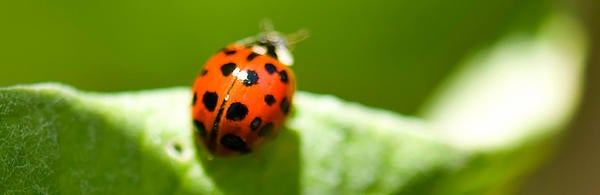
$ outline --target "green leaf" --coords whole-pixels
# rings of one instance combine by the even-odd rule
[[[0,139],[6,147],[2,147],[2,189],[9,193],[22,192],[96,193],[159,192],[169,193],[184,192],[240,194],[249,193],[282,193],[393,192],[408,184],[412,179],[432,174],[460,157],[459,152],[436,140],[428,137],[422,133],[427,127],[423,121],[340,101],[330,96],[313,95],[303,92],[298,93],[296,100],[297,111],[277,139],[255,154],[240,157],[208,160],[205,154],[196,155],[196,147],[192,140],[189,112],[190,93],[188,88],[178,88],[108,95],[79,92],[65,86],[54,84],[10,87],[0,90],[2,110],[1,114],[2,134]],[[421,151],[427,151],[427,155],[422,155]]]
[[[583,42],[562,29],[577,29],[577,25],[564,16],[557,16],[541,29],[538,36],[510,38],[466,61],[464,71],[460,71],[443,86],[424,110],[423,118],[410,117],[341,100],[332,96],[298,92],[295,98],[294,112],[277,138],[253,154],[238,157],[208,159],[205,151],[198,149],[193,141],[190,114],[190,91],[187,87],[120,93],[98,93],[84,92],[59,84],[44,84],[15,86],[0,89],[0,193],[122,194],[135,193],[168,194],[425,194],[503,193],[510,190],[511,184],[541,161],[549,140],[556,138],[560,128],[567,121],[576,102],[585,49]]]

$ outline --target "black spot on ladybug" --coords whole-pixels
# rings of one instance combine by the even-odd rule
[[[200,73],[201,76],[203,76],[207,74],[208,70],[204,69],[202,69]]]
[[[265,95],[264,100],[266,104],[270,106],[276,102],[276,100],[273,95],[267,94],[269,95]]]
[[[195,105],[197,101],[197,93],[195,92],[194,91],[192,101],[192,105]]]
[[[213,92],[207,92],[209,91],[205,92],[203,96],[203,100],[202,100],[205,107],[210,111],[214,111],[217,104],[218,97],[217,93]]]
[[[280,79],[283,83],[287,83],[288,81],[288,75],[286,71],[285,70],[281,70],[283,71],[279,72]]]
[[[206,136],[206,129],[204,125],[201,121],[195,120],[193,120],[196,132],[197,133],[201,136],[204,137]]]
[[[223,49],[224,54],[227,55],[232,55],[236,53],[238,51],[235,50]]]
[[[256,72],[252,70],[248,70],[247,73],[247,78],[242,81],[244,85],[249,86],[253,85],[257,83],[259,78],[257,73]]]
[[[274,45],[272,44],[268,44],[266,45],[267,49],[267,55],[268,55],[276,59],[278,58],[278,57],[275,51],[276,49]]]
[[[265,126],[260,129],[258,134],[260,138],[261,137],[264,137],[268,136],[272,133],[273,129],[274,128],[273,123],[267,123]]]
[[[234,63],[227,63],[223,65],[222,64],[221,69],[223,76],[228,76],[235,70],[236,66],[236,64]]]
[[[229,149],[232,150],[244,153],[246,153],[250,152],[250,150],[247,146],[246,142],[240,138],[240,137],[233,134],[225,134],[220,140],[220,142],[224,147]]]
[[[250,53],[247,57],[247,60],[250,61],[251,61],[255,58],[260,55],[260,54],[254,52]]]
[[[280,108],[284,114],[288,114],[290,106],[290,104],[287,98],[285,97],[284,97],[281,102],[280,104]]]
[[[254,131],[258,129],[258,127],[260,127],[262,120],[260,117],[255,117],[257,118],[254,118],[250,124],[250,127],[252,131]]]
[[[235,121],[239,121],[244,119],[248,113],[248,107],[243,104],[239,102],[235,102],[230,105],[227,111],[226,116],[227,119]]]
[[[275,66],[271,63],[266,63],[265,66],[266,71],[270,74],[274,74],[272,73],[277,72],[277,70]]]

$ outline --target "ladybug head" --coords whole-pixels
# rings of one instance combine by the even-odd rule
[[[270,21],[264,20],[261,24],[261,33],[254,37],[250,37],[239,41],[236,43],[244,45],[251,48],[255,52],[262,55],[267,55],[275,58],[282,63],[288,66],[292,65],[294,61],[290,51],[294,46],[297,43],[303,40],[308,37],[308,32],[305,30],[301,30],[295,33],[285,36],[278,32],[273,30],[273,26]]]

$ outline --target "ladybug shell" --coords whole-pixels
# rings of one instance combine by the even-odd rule
[[[289,112],[295,89],[294,76],[290,69],[272,56],[258,54],[248,47],[233,44],[229,46],[210,58],[198,76],[193,86],[192,116],[195,127],[194,136],[197,144],[201,145],[214,155],[219,156],[229,156],[251,152],[275,136],[284,122],[286,116]]]

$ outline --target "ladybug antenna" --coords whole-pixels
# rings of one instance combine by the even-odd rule
[[[266,18],[261,21],[260,26],[260,32],[262,32],[267,38],[271,40],[276,39],[281,39],[286,42],[284,44],[289,50],[293,50],[294,46],[298,43],[301,42],[309,37],[309,31],[306,29],[301,29],[295,32],[284,37],[280,35],[281,34],[274,30],[273,22],[269,19]]]
[[[286,46],[287,46],[289,50],[293,50],[296,44],[303,41],[308,38],[310,33],[309,32],[308,30],[303,28],[293,33],[286,36],[286,42],[287,40]]]
[[[274,28],[272,23],[270,19],[264,18],[260,23],[260,27],[259,25],[260,31],[260,32],[265,33],[269,33],[274,32]]]
[[[270,20],[266,19],[263,19],[260,24],[260,28],[261,32],[258,36],[252,37],[248,37],[235,43],[243,45],[253,49],[252,50],[256,53],[263,55],[268,55],[275,58],[285,65],[290,66],[293,64],[293,57],[291,54],[290,49],[294,47],[295,44],[307,38],[308,36],[308,30],[301,30],[288,36],[284,36],[278,32],[274,30],[273,26]]]

